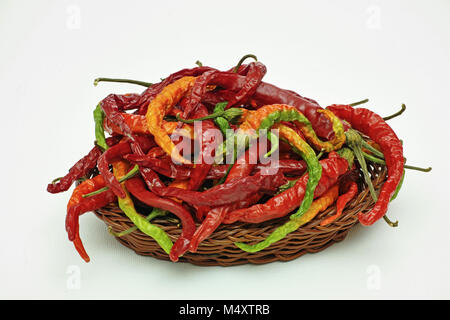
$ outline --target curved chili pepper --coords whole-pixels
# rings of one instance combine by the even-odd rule
[[[119,182],[111,171],[110,172],[109,166],[112,162],[116,161],[122,158],[123,156],[132,152],[132,148],[129,142],[122,142],[112,147],[107,150],[98,158],[97,165],[98,169],[100,173],[103,177],[107,186],[120,198],[124,198],[126,196],[125,192],[121,186]],[[141,142],[142,148],[147,151],[155,145],[153,139],[146,137],[137,137],[138,141]]]
[[[159,192],[163,196],[175,197],[192,205],[201,206],[217,206],[231,203],[243,200],[253,193],[260,191],[269,192],[273,191],[287,181],[281,173],[269,176],[257,175],[246,177],[239,179],[234,179],[227,183],[215,186],[203,192],[183,190],[169,187]]]
[[[329,118],[333,125],[334,137],[329,141],[322,142],[318,137],[312,127],[311,123],[303,114],[293,107],[291,106],[279,104],[278,104],[264,106],[255,111],[249,111],[246,116],[242,119],[243,123],[239,126],[239,130],[246,132],[253,130],[269,129],[276,123],[282,121],[293,121],[300,129],[308,141],[319,150],[323,150],[327,152],[340,149],[345,142],[345,138],[344,129],[340,121],[332,112],[325,110],[318,110],[318,112],[324,113]]]
[[[184,109],[183,114],[183,119],[188,119],[196,110],[204,94],[207,90],[208,84],[219,74],[219,70],[210,70],[205,72],[201,75],[196,78],[192,88],[192,91],[187,99]]]
[[[295,214],[291,215],[291,218],[300,216],[306,212],[310,206],[313,201],[314,195],[314,191],[318,183],[322,173],[322,168],[317,158],[315,153],[311,147],[292,129],[286,126],[282,125],[275,126],[279,130],[279,134],[282,139],[284,139],[293,146],[295,151],[299,153],[305,161],[307,165],[308,179],[304,196],[301,204],[298,210]]]
[[[173,244],[166,232],[160,228],[152,224],[148,221],[135,210],[134,204],[130,196],[128,191],[125,186],[125,181],[122,186],[126,195],[124,198],[118,198],[118,204],[120,208],[125,214],[137,227],[141,231],[155,240],[167,254],[170,254]],[[117,179],[126,174],[128,166],[124,161],[118,161],[113,163],[113,170],[115,175]]]
[[[253,95],[260,84],[263,78],[267,71],[267,69],[265,65],[259,62],[253,62],[248,64],[246,70],[245,81],[241,89],[228,102],[226,109],[230,108],[230,107],[235,105],[239,105],[245,102]]]
[[[288,234],[295,231],[300,227],[310,221],[320,212],[324,210],[330,206],[335,201],[338,196],[339,186],[336,184],[329,189],[319,198],[313,202],[308,210],[301,216],[290,220],[281,226],[276,229],[264,240],[256,244],[252,245],[244,244],[246,243],[235,242],[235,245],[241,249],[247,252],[256,252],[260,251],[274,243],[284,238]]]
[[[367,213],[360,212],[358,215],[359,221],[364,225],[371,225],[379,219],[384,216],[387,211],[389,202],[396,189],[401,179],[404,168],[404,161],[402,144],[395,133],[383,119],[382,117],[367,109],[363,108],[353,108],[347,105],[334,105],[326,107],[343,120],[349,122],[352,127],[366,135],[372,140],[379,145],[384,155],[388,172],[388,178],[382,187],[374,207]]]
[[[139,114],[144,115],[147,113],[149,102],[155,98],[164,88],[175,81],[187,76],[194,77],[199,76],[208,71],[217,70],[210,67],[203,66],[201,67],[197,67],[189,69],[183,69],[172,74],[165,78],[162,82],[154,84],[146,89],[142,94],[138,102],[140,106]]]
[[[211,158],[218,142],[214,134],[217,128],[213,121],[208,120],[203,122],[198,126],[194,126],[195,134],[198,140],[199,144],[200,152],[196,161],[195,168],[193,169],[192,174],[189,181],[188,190],[196,190],[202,185],[206,178],[206,177],[212,166],[212,162],[211,164],[204,160],[208,157]],[[208,114],[208,112],[205,106],[200,103],[193,115],[195,117],[201,117]]]
[[[170,259],[173,261],[177,261],[179,257],[187,251],[191,239],[195,231],[195,224],[190,212],[179,203],[167,198],[162,198],[145,189],[145,184],[141,178],[134,178],[126,181],[125,185],[129,192],[139,200],[147,205],[169,211],[177,216],[181,220],[182,226],[182,232],[178,239],[174,244],[170,252]]]
[[[132,140],[135,140],[131,130],[124,120],[122,111],[124,110],[126,105],[134,105],[138,102],[139,96],[135,95],[122,95],[110,94],[104,99],[100,102],[101,108],[104,113],[106,118],[108,119],[114,124],[120,128],[121,132],[126,136]]]
[[[57,183],[50,183],[47,187],[47,191],[51,193],[56,193],[63,192],[69,189],[73,182],[87,175],[96,166],[98,159],[102,153],[102,150],[96,145],[88,154],[74,164],[70,169],[68,173],[63,177],[59,179]],[[115,145],[118,141],[117,137],[111,137],[106,140],[106,144],[110,146]]]
[[[78,161],[70,168],[69,172],[56,183],[50,183],[47,187],[47,191],[51,193],[57,193],[65,191],[69,189],[73,182],[80,178],[84,176],[91,170],[96,166],[98,158],[101,156],[102,152],[101,148],[95,146],[88,154]]]
[[[346,205],[350,200],[354,198],[358,191],[358,187],[356,183],[357,182],[351,181],[350,180],[347,192],[342,195],[338,197],[336,204],[336,214],[333,215],[321,221],[320,226],[324,226],[331,223],[341,216],[344,209]]]
[[[194,84],[196,77],[183,77],[164,88],[149,104],[146,115],[148,129],[153,135],[156,142],[166,153],[172,157],[174,161],[181,163],[189,163],[189,161],[183,158],[178,152],[174,144],[168,135],[162,128],[163,119],[168,110],[172,108],[179,100],[189,92]]]
[[[305,174],[296,182],[294,186],[279,194],[273,197],[263,204],[259,204],[246,208],[230,212],[224,220],[224,223],[231,223],[238,221],[254,223],[258,223],[284,216],[299,207],[304,197],[309,174]],[[350,164],[353,160],[353,155],[349,149],[344,148],[339,150],[339,154],[335,152],[330,152],[327,159],[318,161],[322,167],[322,174],[314,193],[314,198],[319,197],[334,184],[335,184],[340,176],[347,172]]]
[[[105,183],[102,176],[98,175],[83,182],[75,188],[67,205],[66,226],[66,230],[68,234],[69,240],[73,242],[76,249],[82,258],[88,263],[90,259],[85,250],[79,235],[79,224],[78,219],[81,214],[90,211],[98,209],[114,201],[116,197],[112,191],[107,191],[89,198],[85,199],[81,196],[83,195],[103,187]]]

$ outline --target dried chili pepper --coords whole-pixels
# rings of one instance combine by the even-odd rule
[[[79,226],[78,219],[81,214],[90,211],[100,208],[114,201],[117,197],[110,191],[104,192],[87,199],[83,199],[82,195],[93,191],[103,187],[105,183],[102,176],[98,175],[83,182],[75,188],[67,205],[66,226],[66,230],[68,234],[69,240],[73,242],[76,249],[82,258],[88,263],[90,259],[85,250],[79,235]]]
[[[160,197],[149,191],[145,188],[145,184],[141,178],[134,178],[126,181],[125,185],[129,192],[139,200],[147,205],[168,211],[176,215],[181,220],[182,226],[182,232],[178,239],[174,244],[170,252],[170,257],[172,261],[177,261],[179,257],[187,251],[191,238],[195,231],[195,224],[189,211],[182,206],[181,204],[170,199]]]
[[[169,155],[174,159],[172,160],[181,163],[190,163],[179,154],[174,144],[168,135],[162,128],[163,119],[168,110],[184,96],[189,92],[194,84],[196,77],[183,77],[164,88],[149,104],[146,115],[148,129],[153,135],[157,144]]]
[[[288,234],[295,231],[300,227],[310,221],[320,212],[324,210],[330,206],[335,201],[338,196],[339,186],[336,184],[329,189],[319,198],[313,202],[308,210],[301,216],[290,220],[281,226],[276,229],[264,240],[258,243],[253,245],[249,245],[244,243],[239,242],[235,242],[235,245],[241,249],[247,252],[256,252],[260,251],[274,243],[284,238]]]
[[[267,71],[266,66],[259,62],[251,62],[247,67],[245,78],[245,81],[241,89],[236,93],[234,97],[228,101],[228,103],[226,107],[227,109],[235,105],[239,105],[245,102],[253,95],[260,84],[263,78]]]
[[[328,217],[321,221],[320,226],[324,226],[329,224],[336,220],[337,218],[341,216],[344,209],[346,205],[350,200],[354,198],[358,191],[358,187],[355,181],[350,181],[347,192],[342,195],[338,197],[336,204],[336,214],[332,215],[333,216]]]
[[[189,181],[188,190],[196,190],[202,185],[206,178],[206,177],[212,166],[212,163],[208,163],[208,161],[205,161],[208,157],[211,158],[214,156],[214,151],[218,142],[214,133],[217,128],[213,122],[209,120],[202,122],[200,126],[194,126],[195,134],[199,143],[199,147],[200,151],[196,160],[196,163]],[[197,109],[193,115],[195,117],[201,117],[208,114],[206,107],[200,104]]]
[[[203,192],[195,191],[181,190],[169,187],[159,193],[163,196],[175,197],[190,204],[198,206],[217,206],[231,203],[243,200],[252,194],[259,191],[270,192],[274,190],[285,182],[285,177],[280,173],[271,176],[261,175],[250,176],[239,179],[234,179],[227,183],[215,186]]]
[[[132,152],[132,148],[129,142],[122,142],[105,151],[98,159],[97,164],[100,173],[103,177],[107,186],[120,198],[124,198],[126,196],[125,192],[116,178],[112,172],[110,171],[109,166],[112,162],[116,161],[122,158],[123,156]],[[153,139],[146,137],[137,137],[138,141],[140,142],[143,149],[147,151],[155,145]]]
[[[254,223],[258,223],[284,216],[299,207],[304,197],[306,186],[308,179],[308,174],[305,174],[296,182],[294,186],[279,194],[273,197],[263,204],[259,204],[246,208],[230,212],[224,220],[224,223],[231,223],[238,221]],[[318,184],[315,190],[314,197],[319,197],[334,184],[335,184],[340,176],[347,172],[353,161],[353,154],[348,148],[343,148],[336,152],[330,152],[327,159],[318,161],[322,167],[322,174]]]
[[[129,127],[133,134],[151,134],[148,128],[147,121],[146,117],[141,115],[123,113],[122,116],[125,122]],[[187,137],[193,139],[194,132],[190,125],[183,125],[182,129],[177,129],[177,123],[175,122],[162,121],[162,129],[169,135],[176,133],[177,135]],[[124,135],[124,132],[117,126],[107,119],[104,123],[104,129],[108,131],[111,134],[119,134]]]
[[[89,174],[90,171],[95,168],[98,160],[103,151],[96,145],[88,154],[78,161],[71,167],[68,173],[63,177],[59,178],[57,183],[53,182],[47,185],[47,191],[51,193],[56,193],[63,192],[69,189],[72,184],[77,180]],[[105,140],[108,146],[115,145],[118,141],[117,137],[112,137]]]
[[[345,105],[333,105],[326,108],[334,113],[340,118],[350,123],[353,128],[367,135],[375,142],[379,145],[384,155],[388,172],[388,179],[383,185],[379,194],[378,199],[374,207],[367,213],[360,212],[358,215],[359,221],[364,225],[371,225],[379,219],[384,216],[387,210],[390,199],[395,191],[401,179],[403,173],[404,167],[403,149],[402,144],[395,133],[383,119],[382,117],[367,109],[363,108],[355,108]]]
[[[138,102],[140,106],[139,114],[144,115],[147,113],[149,102],[155,98],[165,87],[182,78],[187,76],[191,77],[195,77],[199,76],[208,71],[214,70],[216,69],[206,66],[198,67],[188,69],[183,69],[172,74],[165,78],[162,82],[154,84],[146,89],[142,94]]]

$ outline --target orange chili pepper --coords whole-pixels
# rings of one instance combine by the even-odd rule
[[[325,219],[320,223],[320,226],[324,226],[331,223],[332,222],[342,215],[343,210],[348,202],[355,196],[358,190],[358,188],[357,184],[353,181],[351,181],[347,192],[339,197],[336,203],[336,214]]]
[[[191,162],[182,157],[178,152],[175,145],[172,141],[167,133],[163,128],[163,120],[168,111],[188,93],[192,88],[195,82],[196,77],[184,77],[168,85],[149,103],[146,115],[148,129],[155,139],[155,142],[176,162],[187,164]]]

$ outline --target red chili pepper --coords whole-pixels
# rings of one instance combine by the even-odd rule
[[[172,261],[177,261],[179,257],[187,251],[191,239],[195,231],[195,224],[190,212],[179,203],[170,199],[162,198],[147,190],[142,179],[138,178],[133,178],[126,181],[125,185],[129,192],[139,200],[147,205],[169,211],[177,216],[181,220],[182,226],[182,232],[178,239],[173,246],[170,252],[170,257]]]
[[[404,166],[403,148],[400,140],[390,126],[384,121],[382,117],[367,109],[363,108],[356,108],[346,105],[333,105],[326,108],[333,112],[337,116],[343,120],[347,121],[352,127],[366,135],[379,145],[384,155],[386,164],[388,171],[388,178],[382,187],[375,205],[370,212],[366,213],[359,212],[358,216],[359,220],[363,225],[371,225],[379,219],[384,216],[387,211],[389,202],[397,187],[403,174]]]
[[[98,169],[100,173],[103,177],[107,186],[120,198],[125,198],[126,194],[118,181],[112,172],[110,171],[109,166],[112,162],[119,160],[125,155],[131,153],[132,149],[130,144],[127,140],[126,142],[122,142],[112,147],[107,150],[98,158],[97,165]],[[152,147],[155,146],[153,139],[146,137],[138,137],[137,139],[141,144],[143,149],[147,151]]]
[[[177,80],[178,80],[186,76],[191,76],[195,77],[199,76],[208,71],[216,70],[210,67],[202,66],[203,67],[198,67],[190,69],[183,69],[168,76],[161,82],[153,85],[146,89],[142,94],[139,101],[140,108],[139,110],[139,114],[144,115],[147,113],[147,109],[149,102],[161,92],[163,88]]]
[[[200,146],[200,150],[199,157],[191,175],[188,186],[188,190],[196,190],[202,185],[206,178],[206,177],[212,166],[212,164],[205,161],[206,157],[212,158],[214,155],[213,153],[217,145],[216,136],[213,134],[218,130],[213,121],[211,120],[202,121],[200,126],[194,126],[195,135],[199,140]],[[208,111],[204,105],[199,104],[196,110],[193,114],[193,117],[196,118],[203,117],[208,115]]]
[[[230,182],[215,186],[203,192],[183,190],[168,187],[160,192],[161,196],[175,197],[192,205],[201,206],[217,206],[232,203],[237,201],[241,201],[245,199],[256,192],[262,191],[265,192],[272,192],[287,181],[281,173],[278,173],[274,175],[259,175],[250,176],[239,179],[230,180]]]
[[[287,215],[295,209],[300,206],[306,191],[306,187],[309,176],[305,174],[298,180],[294,186],[272,198],[263,204],[258,204],[251,207],[238,210],[229,213],[223,223],[232,223],[236,221],[241,221],[245,222],[258,223],[277,218]],[[318,184],[314,192],[314,198],[319,197],[334,184],[337,182],[338,178],[348,170],[349,162],[344,158],[340,156],[335,152],[330,152],[328,158],[320,161],[322,168],[322,174]]]
[[[102,151],[99,147],[95,146],[88,154],[78,161],[76,162],[74,166],[70,169],[68,174],[60,179],[57,183],[50,183],[47,187],[47,191],[51,193],[56,193],[63,192],[69,189],[72,184],[77,180],[87,175],[91,170],[95,168],[98,159],[102,153]],[[117,137],[112,137],[105,140],[110,147],[118,142]]]
[[[69,201],[67,206],[66,229],[70,241],[73,241],[76,249],[82,258],[87,262],[90,260],[84,248],[79,235],[79,224],[78,220],[80,215],[86,212],[95,210],[105,206],[111,202],[115,201],[116,197],[112,191],[108,190],[88,198],[82,198],[83,195],[102,188],[105,184],[102,176],[98,175],[83,182],[75,188]]]
[[[260,193],[254,193],[247,198],[241,201],[235,202],[231,204],[226,205],[213,208],[209,210],[206,217],[202,222],[202,223],[197,229],[193,236],[189,247],[189,251],[196,252],[198,247],[200,243],[211,235],[223,221],[227,214],[232,211],[250,206],[254,204],[260,200],[262,196]]]
[[[261,82],[263,78],[267,71],[266,66],[259,62],[253,62],[246,66],[245,73],[245,82],[239,92],[235,94],[235,96],[230,99],[227,104],[226,109],[227,109],[235,105],[239,105],[245,102],[254,94]]]
[[[348,188],[347,192],[338,197],[336,204],[336,214],[325,219],[320,223],[320,226],[324,226],[331,223],[332,222],[342,215],[342,213],[347,203],[356,195],[358,191],[358,187],[356,183],[353,181],[349,181]]]

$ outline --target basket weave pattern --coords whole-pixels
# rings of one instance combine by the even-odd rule
[[[288,220],[289,216],[257,224],[237,223],[222,225],[209,237],[200,244],[196,253],[186,252],[178,261],[197,265],[212,266],[212,265],[229,266],[249,263],[254,264],[262,264],[277,261],[289,261],[297,258],[307,253],[314,253],[325,249],[334,243],[341,241],[346,237],[351,227],[358,223],[357,213],[361,211],[365,212],[371,209],[374,203],[363,181],[362,172],[358,181],[360,193],[353,200],[348,203],[341,216],[332,223],[325,226],[319,226],[320,222],[324,217],[336,213],[335,205],[317,215],[314,219],[297,230],[289,234],[284,238],[265,249],[255,253],[248,253],[235,246],[233,242],[244,242],[252,244],[263,240],[279,226]],[[137,230],[129,234],[116,238],[119,242],[135,251],[137,254],[149,256],[165,260],[169,260],[168,256],[152,238]],[[115,232],[120,232],[128,229],[134,225],[118,207],[115,203],[95,211],[96,215]],[[373,164],[367,164],[375,190],[378,192],[387,177],[387,170],[385,166]],[[180,226],[173,222],[163,218],[156,218],[151,222],[160,227],[168,233],[172,241],[176,241],[181,232]]]

